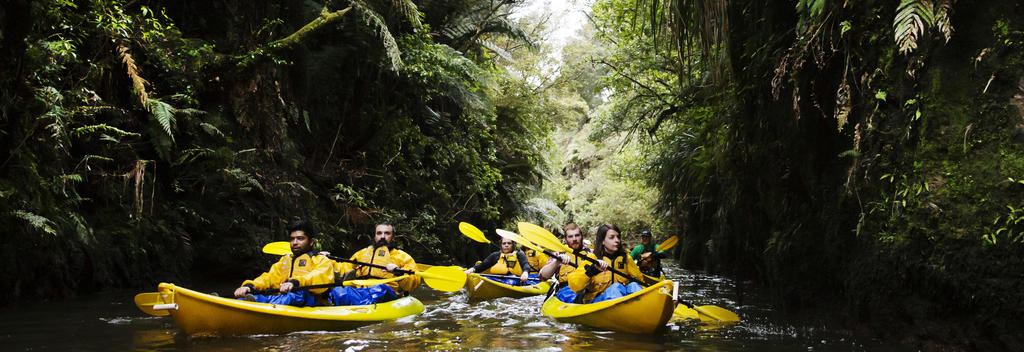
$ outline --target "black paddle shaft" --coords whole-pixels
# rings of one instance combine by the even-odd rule
[[[382,269],[386,270],[388,268],[385,266],[370,263],[366,263],[344,258],[328,255],[327,257],[332,260],[340,262],[345,262],[365,266]],[[415,272],[408,270],[396,268],[394,272],[402,274],[407,274],[411,275],[415,274]]]
[[[626,278],[641,285],[645,284],[644,282],[629,275],[621,272],[615,269],[610,265],[606,268],[614,274],[617,274]],[[586,254],[579,250],[574,250],[574,252],[577,256],[596,264],[600,259],[595,259],[585,255],[580,254]]]
[[[548,249],[544,249],[543,252],[544,253],[550,257],[554,258],[558,258],[558,254]],[[576,263],[568,262],[570,263],[562,263],[562,264],[571,266],[572,267],[578,267]],[[561,261],[560,258],[559,261]]]

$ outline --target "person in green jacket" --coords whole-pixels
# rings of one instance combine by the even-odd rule
[[[648,230],[641,231],[641,244],[634,247],[629,255],[636,261],[642,272],[646,275],[654,277],[660,277],[662,273],[661,259],[666,257],[666,253],[657,250],[657,245],[652,244],[652,233]]]

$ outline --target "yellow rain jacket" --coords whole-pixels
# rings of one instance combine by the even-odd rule
[[[569,275],[577,269],[577,267],[574,267],[566,263],[562,263],[557,274],[557,278],[560,283],[566,283],[569,279]],[[586,262],[573,253],[564,253],[571,257],[571,263],[577,264],[579,266],[585,264]]]
[[[352,255],[350,259],[356,261],[384,266],[391,263],[395,264],[401,269],[415,271],[417,268],[415,261],[409,254],[399,249],[390,249],[382,246],[375,249],[374,246],[369,246]],[[356,264],[335,262],[335,270],[339,273],[345,273],[352,270],[356,270],[356,277],[361,279],[366,278],[377,278],[381,279],[394,277],[395,275],[384,270]],[[420,285],[421,280],[419,276],[412,275],[410,277],[386,284],[400,294],[410,292]]]
[[[586,263],[569,275],[568,282],[571,290],[575,292],[579,293],[586,288],[587,290],[583,298],[587,303],[602,293],[607,287],[616,282],[626,286],[631,280],[618,274],[614,274],[609,270],[597,274],[592,277],[588,275],[584,267],[594,265],[593,263]],[[626,254],[614,258],[604,257],[600,259],[609,264],[609,267],[638,279],[643,280],[644,276],[633,260]],[[595,254],[591,253],[587,255],[592,258],[596,258]]]
[[[242,286],[248,286],[254,291],[270,289],[277,289],[286,281],[292,281],[297,286],[303,286],[325,284],[334,282],[334,272],[333,261],[322,255],[310,251],[293,258],[291,253],[282,256],[279,261],[272,265],[269,271],[265,272],[255,279],[243,281]],[[313,294],[320,294],[329,288],[310,289]]]
[[[540,268],[544,266],[548,262],[549,258],[548,255],[542,252],[531,249],[527,249],[523,251],[526,255],[530,266],[531,267],[530,272],[535,273],[539,272]]]

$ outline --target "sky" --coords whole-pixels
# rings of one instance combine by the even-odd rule
[[[585,11],[589,11],[592,0],[526,0],[521,10],[520,10],[511,17],[516,18],[525,17],[532,14],[542,14],[546,13],[551,15],[549,22],[554,30],[547,38],[548,44],[555,48],[555,52],[560,52],[562,47],[584,26],[587,20],[585,15]]]

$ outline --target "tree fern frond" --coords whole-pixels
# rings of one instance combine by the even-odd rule
[[[414,25],[414,27],[418,28],[422,26],[419,15],[419,11],[415,3],[411,0],[392,0],[392,8],[396,10],[398,14]]]
[[[205,122],[201,122],[200,126],[203,130],[203,131],[212,136],[218,136],[222,138],[226,137],[225,136],[217,127],[211,124]]]
[[[148,82],[140,76],[140,72],[127,46],[123,44],[119,44],[117,48],[119,54],[125,66],[126,73],[132,81],[133,89],[132,93],[135,95],[138,100],[140,106],[146,107],[149,99],[145,87]]]
[[[396,71],[400,70],[403,65],[401,54],[396,41],[392,35],[386,23],[381,15],[371,9],[361,2],[353,1],[351,6],[358,11],[362,16],[363,21],[371,26],[377,33],[381,40],[385,50],[385,54],[390,60],[391,68]]]
[[[950,13],[952,10],[952,3],[955,1],[947,0],[940,0],[935,5],[934,14],[935,12],[935,24],[943,35],[947,44],[952,36],[954,30],[953,29],[950,18]]]
[[[71,135],[77,138],[87,134],[100,133],[110,133],[122,137],[128,136],[131,137],[136,137],[140,134],[122,130],[116,127],[105,124],[98,124],[96,125],[89,125],[76,128],[71,131]]]
[[[476,43],[490,50],[496,54],[503,59],[511,62],[515,62],[515,60],[510,53],[505,50],[499,46],[490,41],[486,40],[477,40]]]
[[[34,228],[42,231],[53,236],[58,235],[53,227],[53,222],[47,218],[24,210],[15,210],[9,214],[26,221]]]
[[[147,110],[154,116],[164,131],[170,138],[173,142],[174,138],[172,129],[176,121],[174,115],[178,110],[168,104],[156,99],[150,99],[146,105]]]
[[[917,43],[919,39],[924,33],[934,22],[934,15],[932,3],[927,0],[902,0],[897,11],[897,15],[894,19],[894,31],[895,41],[900,52],[906,54],[911,52],[917,48]]]
[[[503,35],[511,39],[521,41],[532,47],[535,45],[528,33],[520,26],[514,22],[510,21],[507,17],[497,17],[487,20],[481,27],[481,32],[486,33]]]

